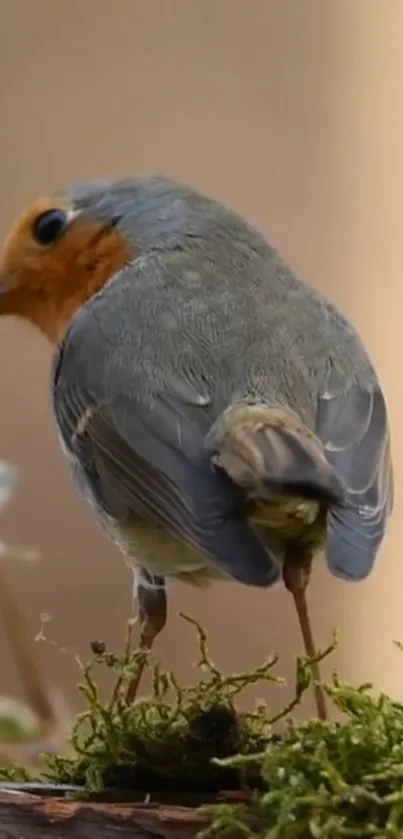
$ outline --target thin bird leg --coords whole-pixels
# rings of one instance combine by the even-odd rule
[[[146,652],[151,650],[156,638],[166,625],[167,615],[167,599],[164,579],[149,574],[142,568],[139,572],[137,584],[137,599],[140,623],[140,631],[139,650],[145,653],[139,663],[137,671],[129,685],[126,696],[127,702],[132,703],[136,698],[147,660]]]
[[[311,556],[296,558],[293,554],[289,554],[285,560],[283,570],[283,577],[285,585],[292,595],[297,613],[306,654],[310,658],[314,660],[316,652],[306,595],[306,591],[310,578],[312,560]],[[320,671],[317,663],[313,663],[312,670],[314,682],[314,695],[319,719],[325,721],[328,717],[324,692],[320,682]]]

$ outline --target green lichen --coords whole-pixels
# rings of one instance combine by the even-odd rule
[[[200,652],[201,680],[195,685],[182,687],[170,672],[148,662],[154,676],[151,695],[128,706],[125,700],[128,683],[143,660],[143,653],[132,649],[132,626],[128,628],[125,648],[121,657],[107,650],[101,642],[93,645],[92,659],[83,669],[80,690],[87,706],[76,720],[71,737],[71,753],[46,759],[41,779],[79,785],[86,795],[117,787],[156,798],[163,793],[194,794],[205,800],[223,790],[238,791],[243,802],[208,806],[211,825],[200,839],[216,836],[231,826],[252,839],[341,839],[345,837],[376,837],[384,839],[403,838],[403,705],[382,694],[376,696],[371,685],[352,686],[341,682],[336,673],[325,687],[328,698],[342,714],[341,722],[322,722],[316,719],[296,723],[290,716],[311,683],[312,662],[303,657],[297,659],[295,696],[282,713],[273,717],[265,703],[248,713],[237,711],[237,699],[242,690],[255,682],[282,682],[274,673],[276,657],[249,672],[224,677],[209,657],[206,636],[202,628],[188,617],[184,618],[196,627]],[[96,667],[107,667],[116,674],[111,696],[102,701],[96,685]],[[281,736],[272,729],[281,717],[285,723]],[[327,657],[334,650],[335,642],[317,658]],[[13,767],[14,778],[19,778],[17,767]],[[9,767],[3,774],[10,777]]]

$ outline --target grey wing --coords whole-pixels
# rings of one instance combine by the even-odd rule
[[[332,509],[330,516],[326,550],[326,557],[329,568],[335,575],[350,580],[358,580],[367,577],[371,571],[386,530],[393,505],[393,472],[391,458],[390,436],[386,404],[379,384],[368,376],[368,383],[353,381],[347,389],[342,374],[329,364],[325,385],[319,397],[316,425],[316,432],[324,445],[326,457],[344,480],[347,490],[345,503]]]
[[[71,456],[78,461],[92,495],[101,510],[123,524],[134,515],[149,521],[196,549],[205,552],[214,562],[235,579],[249,585],[268,586],[278,579],[278,569],[265,546],[247,523],[244,494],[223,471],[214,468],[204,451],[204,437],[210,421],[207,410],[189,397],[195,384],[173,382],[173,394],[159,393],[145,399],[128,386],[119,393],[111,380],[110,388],[112,396],[100,391],[99,381],[106,380],[99,370],[95,381],[94,352],[74,353],[74,331],[69,331],[56,367],[53,391],[53,406],[63,442]],[[97,365],[101,354],[96,353]]]

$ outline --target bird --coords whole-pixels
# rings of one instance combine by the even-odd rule
[[[167,621],[166,580],[178,579],[203,588],[220,579],[267,589],[282,580],[293,595],[307,652],[314,655],[314,643],[305,596],[314,557],[323,551],[330,573],[349,582],[365,579],[371,573],[393,509],[394,497],[390,426],[386,400],[372,362],[355,327],[337,307],[296,275],[269,240],[241,215],[193,187],[161,174],[78,182],[32,201],[11,223],[0,256],[0,315],[19,317],[39,329],[53,345],[51,385],[53,411],[60,442],[78,490],[91,506],[100,524],[135,570],[141,647],[149,651]],[[318,716],[325,718],[324,700],[317,691]],[[127,692],[131,700],[137,694],[138,678]]]

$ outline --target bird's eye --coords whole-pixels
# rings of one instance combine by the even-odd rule
[[[37,243],[44,247],[52,245],[61,235],[66,229],[68,221],[68,216],[63,210],[57,209],[51,209],[40,214],[36,219],[33,226],[32,233],[34,238]]]

